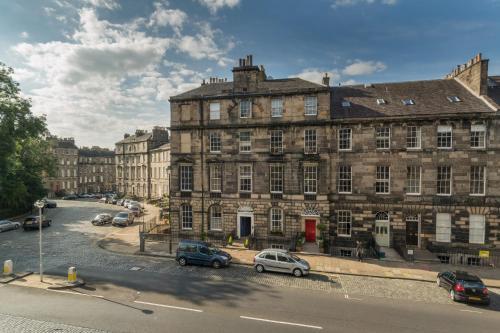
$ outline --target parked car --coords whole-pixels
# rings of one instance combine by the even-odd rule
[[[266,249],[258,253],[254,258],[254,267],[257,272],[261,273],[265,271],[283,272],[292,274],[297,277],[300,277],[304,275],[308,275],[310,270],[310,266],[308,262],[285,250],[277,249]]]
[[[139,217],[142,213],[142,211],[140,207],[136,206],[132,206],[130,209],[130,210],[135,217]]]
[[[123,206],[124,199],[119,199],[118,201],[117,199],[116,205]]]
[[[106,203],[107,202],[107,198],[105,197],[102,198],[98,200],[100,201],[98,202],[102,203]]]
[[[40,220],[38,216],[30,216],[26,217],[23,223],[23,228],[25,231],[31,229],[39,229],[39,220]],[[51,226],[51,224],[52,220],[42,218],[42,227],[47,227]]]
[[[437,283],[438,287],[442,287],[449,291],[450,297],[453,301],[474,302],[486,305],[490,305],[490,299],[488,290],[480,278],[464,271],[457,271],[453,272],[442,272],[437,275]]]
[[[76,195],[72,194],[65,196],[61,199],[66,200],[76,200],[79,198]]]
[[[49,200],[45,198],[40,201],[44,202],[45,206],[43,207],[48,208],[57,208],[57,203],[54,201]]]
[[[124,211],[125,212],[120,212],[117,214],[115,216],[112,221],[112,225],[115,226],[127,226],[134,223],[134,216],[132,212],[128,212]]]
[[[232,259],[230,255],[223,251],[221,251],[215,248],[211,248],[208,243],[202,241],[188,240],[180,240],[176,253],[176,261],[182,266],[189,264],[211,266],[215,268],[219,268],[225,266],[229,266]]]
[[[128,205],[131,200],[127,199],[125,199],[123,203],[123,206],[127,208],[128,208]]]
[[[21,225],[21,223],[7,220],[0,220],[0,232],[8,231],[10,230],[14,230],[18,229]]]
[[[111,222],[113,218],[110,214],[106,213],[103,213],[96,215],[96,217],[90,222],[94,225],[103,225]]]
[[[130,207],[137,206],[141,207],[141,204],[137,201],[129,201],[128,205],[127,203],[127,208],[130,209],[132,208]]]

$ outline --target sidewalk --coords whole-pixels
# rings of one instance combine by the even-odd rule
[[[309,262],[313,271],[325,273],[365,276],[383,278],[400,279],[435,282],[438,272],[460,270],[464,270],[479,276],[488,287],[500,288],[500,268],[462,266],[458,266],[436,263],[419,263],[382,261],[375,259],[367,259],[362,262],[352,259],[313,254],[297,253],[297,255]],[[119,232],[114,233],[99,241],[98,245],[102,248],[112,252],[131,255],[144,255],[168,257],[173,257],[174,253],[170,255],[166,244],[159,242],[147,242],[146,252],[140,253],[139,248],[139,242],[138,227],[123,229]],[[225,248],[224,250],[233,256],[233,263],[248,265],[253,265],[253,258],[259,251]]]

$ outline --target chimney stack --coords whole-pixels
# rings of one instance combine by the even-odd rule
[[[328,86],[329,86],[330,82],[330,76],[329,78],[328,73],[325,73],[324,78],[323,76],[322,81],[323,85]]]
[[[444,78],[449,79],[456,79],[462,84],[470,89],[476,94],[480,96],[487,94],[488,68],[488,59],[483,59],[481,53],[478,53],[477,55],[467,61],[465,64],[459,65],[450,73]]]

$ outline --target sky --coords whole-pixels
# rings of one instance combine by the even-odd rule
[[[489,75],[500,74],[500,0],[184,0],[180,1],[168,0],[0,0],[0,61],[13,68],[23,94],[32,99],[34,114],[46,116],[50,133],[63,137],[74,137],[78,146],[99,146],[111,148],[127,133],[133,133],[137,128],[150,130],[154,126],[170,126],[169,97],[199,86],[203,79],[216,77],[232,79],[231,69],[247,54],[253,54],[254,64],[264,64],[267,74],[274,78],[299,77],[319,83],[324,72],[331,74],[332,85],[420,80],[440,78],[479,52],[489,59]]]

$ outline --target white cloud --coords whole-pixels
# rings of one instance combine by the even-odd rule
[[[20,33],[20,37],[24,39],[29,38],[29,33],[25,31],[24,31]]]
[[[397,4],[398,0],[334,0],[333,4],[331,6],[332,8],[345,7],[358,5],[375,4],[380,3],[378,4],[389,5],[393,5]]]
[[[236,6],[240,3],[240,0],[198,0],[198,2],[209,9],[212,14],[214,14],[220,9],[224,7],[227,7],[232,8]]]
[[[330,85],[331,85],[335,84],[333,83],[340,80],[340,75],[337,70],[333,69],[334,70],[323,71],[316,68],[308,68],[301,71],[301,72],[297,74],[292,76],[293,77],[298,77],[311,82],[319,84],[322,84],[322,79],[324,76],[326,72],[330,78]]]
[[[179,32],[187,18],[187,14],[181,10],[175,9],[170,9],[166,8],[160,3],[155,3],[155,11],[151,14],[148,26],[156,26],[160,27],[171,26],[177,33],[181,33]]]
[[[84,0],[84,2],[94,7],[98,8],[98,7],[107,9],[112,10],[120,8],[120,4],[117,1],[113,0]]]
[[[387,67],[385,64],[379,61],[375,62],[376,61],[367,61],[355,60],[353,63],[347,66],[342,70],[342,74],[345,75],[351,76],[368,75],[385,70]]]

